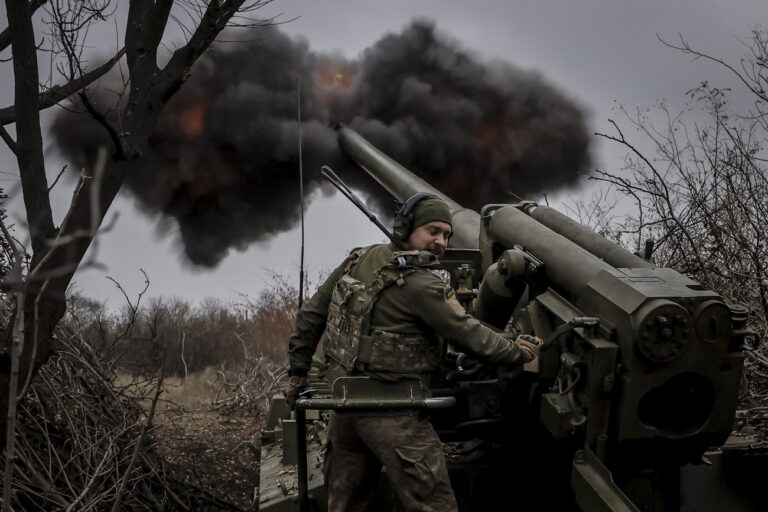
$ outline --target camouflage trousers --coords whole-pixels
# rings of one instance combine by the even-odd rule
[[[324,472],[329,498],[329,512],[365,512],[372,500],[383,465],[393,490],[407,512],[457,512],[457,505],[450,483],[440,440],[428,420],[416,414],[407,414],[388,416],[368,416],[345,412],[332,412],[328,432],[328,441]]]

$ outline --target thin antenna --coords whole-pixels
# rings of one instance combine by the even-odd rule
[[[300,98],[300,79],[297,77],[297,108],[299,156],[299,175],[300,205],[301,233],[300,266],[298,304],[298,309],[301,309],[304,301],[304,262],[305,240],[304,209],[303,171],[302,142],[302,134]]]

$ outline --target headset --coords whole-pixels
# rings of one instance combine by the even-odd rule
[[[425,192],[419,192],[408,198],[396,211],[393,226],[393,234],[396,239],[403,241],[407,241],[413,229],[414,217],[412,212],[415,207],[421,200],[432,197],[438,197],[434,194]]]

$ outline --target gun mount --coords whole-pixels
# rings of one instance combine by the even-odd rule
[[[347,126],[337,126],[340,148],[401,202],[417,192],[430,192],[444,199],[454,213],[454,234],[443,262],[463,303],[476,317],[494,326],[537,335],[547,344],[535,369],[506,379],[504,369],[493,368],[448,350],[451,364],[432,393],[456,398],[456,409],[433,412],[433,423],[445,441],[481,440],[493,444],[496,456],[478,466],[453,465],[459,474],[454,483],[462,510],[479,510],[501,498],[513,496],[516,509],[535,510],[638,511],[663,512],[693,510],[686,496],[691,481],[680,467],[701,461],[707,449],[724,444],[732,431],[744,361],[745,311],[739,306],[726,304],[718,294],[670,268],[661,268],[611,242],[551,208],[528,202],[486,205],[479,213],[460,205],[392,160]],[[530,480],[530,473],[549,477],[543,483]],[[509,484],[514,481],[526,482],[510,493]]]

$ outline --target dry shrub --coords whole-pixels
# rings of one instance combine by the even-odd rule
[[[185,474],[183,468],[174,467],[154,452],[156,426],[187,409],[205,406],[224,411],[246,408],[261,410],[265,400],[281,386],[286,367],[286,344],[295,320],[297,291],[275,275],[274,286],[254,300],[243,297],[229,305],[209,298],[196,308],[181,299],[155,299],[141,306],[140,299],[116,311],[78,294],[71,294],[66,318],[57,331],[56,354],[38,372],[18,407],[12,493],[15,510],[110,510],[118,500],[120,510],[164,510],[185,509],[192,503],[228,507],[224,501],[176,476]],[[7,324],[10,308],[5,307],[3,317]],[[162,392],[158,417],[153,414]]]
[[[298,291],[283,278],[274,274],[272,286],[255,299],[245,296],[229,302],[208,298],[196,306],[185,300],[176,298],[154,298],[144,306],[136,307],[128,305],[115,312],[78,294],[70,298],[71,306],[67,314],[67,322],[81,332],[90,345],[115,360],[120,369],[134,375],[147,375],[157,372],[162,365],[166,374],[181,377],[213,367],[223,371],[245,371],[243,364],[287,365],[287,341],[294,328]]]
[[[212,407],[216,410],[231,410],[235,408],[247,407],[255,412],[266,410],[270,398],[282,388],[287,375],[285,365],[276,362],[262,355],[245,361],[240,369],[224,369],[216,371],[216,395],[212,402]]]
[[[112,368],[76,334],[58,328],[56,343],[57,353],[40,369],[24,398],[18,403],[12,496],[12,507],[16,510],[110,510],[119,492],[121,496],[120,510],[148,510],[159,506],[174,510],[174,493],[168,485],[163,462],[151,450],[153,432],[150,419],[138,403],[150,399],[156,380],[133,381],[120,387],[112,386]]]
[[[166,378],[148,368],[136,376],[120,370],[121,362],[133,348],[130,344],[147,340],[131,330],[142,325],[138,306],[133,317],[125,312],[111,313],[96,303],[80,297],[75,299],[66,324],[57,330],[56,353],[38,372],[18,406],[11,506],[15,510],[111,510],[119,500],[118,510],[189,510],[199,506],[208,509],[231,509],[232,505],[185,478],[188,468],[176,466],[157,454],[158,428],[184,413],[184,408],[197,408],[204,404],[217,403],[219,408],[230,408],[250,403],[259,406],[258,399],[273,391],[285,369],[262,356],[242,358],[238,371],[209,367],[198,373]],[[214,310],[214,317],[228,319],[233,314]],[[162,346],[157,330],[151,347]],[[102,344],[88,343],[86,334]],[[157,402],[166,406],[156,409]]]
[[[244,407],[254,414],[265,411],[268,399],[284,386],[286,373],[284,366],[276,363],[264,356],[249,357],[237,368],[230,366],[223,368],[208,367],[201,371],[190,373],[185,377],[173,376],[164,379],[164,392],[161,398],[161,410],[174,409],[182,414],[186,411],[213,410],[222,412]],[[137,378],[125,372],[118,374],[118,381],[128,382]]]
[[[196,306],[177,298],[154,298],[145,305],[128,303],[119,310],[109,310],[101,304],[77,294],[72,294],[66,318],[68,325],[80,332],[90,345],[114,363],[122,377],[155,375],[161,368],[167,377],[163,402],[174,403],[185,409],[198,409],[204,405],[223,410],[244,406],[260,408],[265,400],[282,387],[287,367],[287,341],[294,328],[299,291],[282,276],[272,273],[270,286],[256,298],[241,296],[229,302],[208,298]]]
[[[768,164],[768,91],[765,86],[768,69],[768,29],[757,27],[746,44],[747,53],[735,67],[695,50],[682,40],[672,47],[695,57],[715,62],[729,70],[752,102],[752,107],[740,112],[734,110],[730,102],[731,88],[719,88],[705,81],[687,93],[694,107],[679,113],[663,103],[654,109],[621,110],[629,127],[640,136],[631,142],[616,122],[612,134],[598,134],[623,146],[627,151],[624,168],[619,172],[598,171],[594,178],[608,184],[635,206],[634,212],[621,218],[610,216],[610,207],[599,209],[596,224],[631,250],[641,249],[649,237],[656,241],[653,259],[658,265],[674,268],[720,294],[726,301],[746,307],[749,313],[748,327],[755,333],[750,337],[757,350],[745,351],[746,358],[742,399],[737,417],[745,424],[751,424],[768,433],[768,344],[757,342],[768,337]]]
[[[244,335],[251,353],[263,355],[273,361],[287,363],[287,342],[294,329],[296,316],[298,309],[298,290],[283,277],[272,273],[272,285],[255,300],[250,300],[244,296],[241,306],[245,312],[247,328]]]

